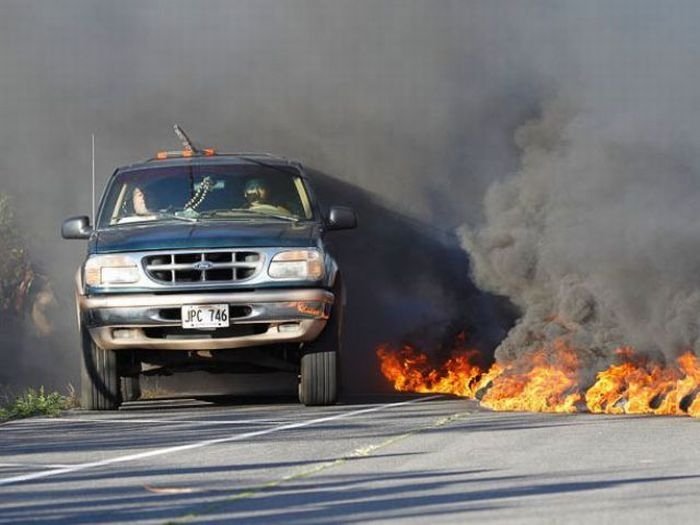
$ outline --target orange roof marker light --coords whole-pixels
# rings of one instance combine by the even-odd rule
[[[171,158],[187,158],[205,156],[215,156],[216,154],[215,150],[211,148],[208,148],[200,150],[194,151],[188,149],[177,151],[161,151],[157,152],[155,158],[159,160],[163,160]]]
[[[199,156],[212,156],[216,155],[215,149],[211,148],[199,148],[195,146],[179,125],[175,124],[174,126],[174,130],[176,134],[181,141],[183,149],[179,151],[158,151],[155,158],[159,160],[164,160],[170,158],[189,158]]]

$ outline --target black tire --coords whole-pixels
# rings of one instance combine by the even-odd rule
[[[345,299],[343,284],[339,274],[333,289],[336,299],[330,319],[318,339],[305,347],[302,351],[300,367],[299,401],[306,406],[324,406],[336,404],[340,388],[340,361],[341,339]]]
[[[122,400],[125,402],[138,400],[141,396],[140,377],[127,376],[121,378],[121,390]]]
[[[322,406],[335,404],[337,400],[337,372],[336,351],[326,351],[304,354],[301,359],[301,378],[299,390],[299,398],[300,402],[307,406]]]
[[[120,379],[118,371],[117,354],[118,353],[100,348],[92,339],[87,329],[81,326],[82,359],[81,376],[81,406],[88,410],[117,410],[122,401]]]

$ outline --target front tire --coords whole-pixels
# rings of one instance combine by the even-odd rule
[[[81,326],[82,359],[81,376],[81,406],[88,410],[117,410],[122,401],[120,378],[118,373],[117,352],[103,349],[95,344],[87,329]]]
[[[340,357],[345,299],[345,291],[340,275],[338,275],[333,289],[336,299],[330,319],[318,339],[303,349],[300,366],[299,401],[306,406],[321,406],[334,405],[337,401],[340,388]]]
[[[336,404],[337,398],[337,353],[334,351],[324,351],[304,354],[301,359],[301,380],[299,390],[299,396],[300,402],[307,406],[323,406]]]

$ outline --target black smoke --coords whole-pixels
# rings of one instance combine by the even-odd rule
[[[477,233],[486,215],[481,204],[490,185],[524,171],[513,131],[542,112],[552,99],[568,100],[574,116],[561,141],[582,126],[595,137],[601,119],[605,140],[618,145],[619,162],[598,165],[594,179],[581,167],[577,180],[589,180],[594,189],[571,187],[593,210],[600,195],[599,181],[620,192],[637,179],[620,177],[609,168],[635,161],[643,173],[661,170],[687,174],[674,180],[675,195],[693,196],[697,125],[692,113],[698,52],[694,26],[698,9],[693,2],[565,2],[531,1],[514,3],[445,1],[208,1],[195,4],[182,1],[121,2],[6,0],[0,6],[0,189],[15,197],[32,258],[42,263],[53,282],[66,327],[72,324],[72,274],[83,256],[80,244],[59,240],[58,228],[64,217],[90,211],[90,134],[97,136],[98,191],[114,167],[152,156],[156,150],[177,145],[170,132],[173,121],[182,124],[193,138],[222,150],[269,151],[295,158],[336,181],[334,200],[360,208],[361,230],[337,234],[337,244],[356,297],[349,319],[354,319],[358,369],[368,377],[376,374],[372,347],[382,338],[448,323],[456,318],[479,333],[479,344],[492,345],[504,328],[498,306],[469,282],[467,261],[453,232],[462,223]],[[24,362],[60,363],[62,377],[76,377],[76,338],[65,337],[25,350]],[[566,194],[569,180],[553,178],[553,191]],[[576,147],[581,162],[602,150]],[[694,264],[675,262],[685,280]],[[488,285],[526,308],[508,289]],[[651,183],[646,197],[662,189]],[[614,218],[626,221],[624,206]],[[668,217],[659,205],[653,216]],[[576,232],[582,243],[596,243]]]

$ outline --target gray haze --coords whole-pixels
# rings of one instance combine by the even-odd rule
[[[582,54],[590,73],[574,82],[563,82],[557,96],[543,103],[542,113],[518,128],[514,137],[521,154],[517,173],[493,183],[484,198],[485,222],[477,227],[466,225],[461,229],[462,243],[471,256],[475,281],[481,288],[509,297],[524,314],[497,351],[497,359],[512,359],[566,335],[593,368],[610,361],[616,348],[626,344],[661,358],[673,357],[686,350],[700,351],[700,215],[700,147],[699,90],[700,42],[689,26],[699,7],[675,10],[672,3],[606,20],[607,30],[598,34],[587,51],[598,50],[597,55]]]
[[[596,318],[618,329],[670,316],[679,329],[668,323],[653,339],[636,331],[648,346],[675,338],[694,342],[695,336],[683,320],[692,299],[694,259],[693,201],[698,195],[694,169],[698,126],[693,115],[699,44],[694,25],[700,10],[694,2],[617,2],[313,1],[129,2],[0,0],[0,189],[16,197],[32,257],[54,281],[60,305],[61,344],[38,343],[23,349],[23,371],[42,364],[39,381],[58,368],[75,377],[77,359],[72,324],[72,273],[81,260],[83,245],[58,239],[58,226],[65,217],[90,211],[90,133],[97,133],[98,188],[116,166],[151,156],[156,150],[177,145],[170,131],[173,121],[182,124],[194,138],[220,149],[270,151],[301,160],[321,175],[343,182],[334,196],[361,209],[361,229],[338,238],[354,292],[356,333],[351,341],[363,373],[371,376],[376,368],[371,349],[381,339],[461,318],[476,331],[485,324],[486,342],[502,334],[499,310],[488,297],[472,289],[457,241],[441,233],[463,223],[480,285],[510,298],[527,316],[542,320],[543,303],[551,310],[561,286],[581,291],[566,303],[595,303]],[[515,238],[511,248],[494,248],[494,236]],[[544,108],[551,108],[540,125],[519,126],[538,116]],[[607,318],[612,308],[628,322]],[[618,303],[629,302],[629,310],[617,312]]]

